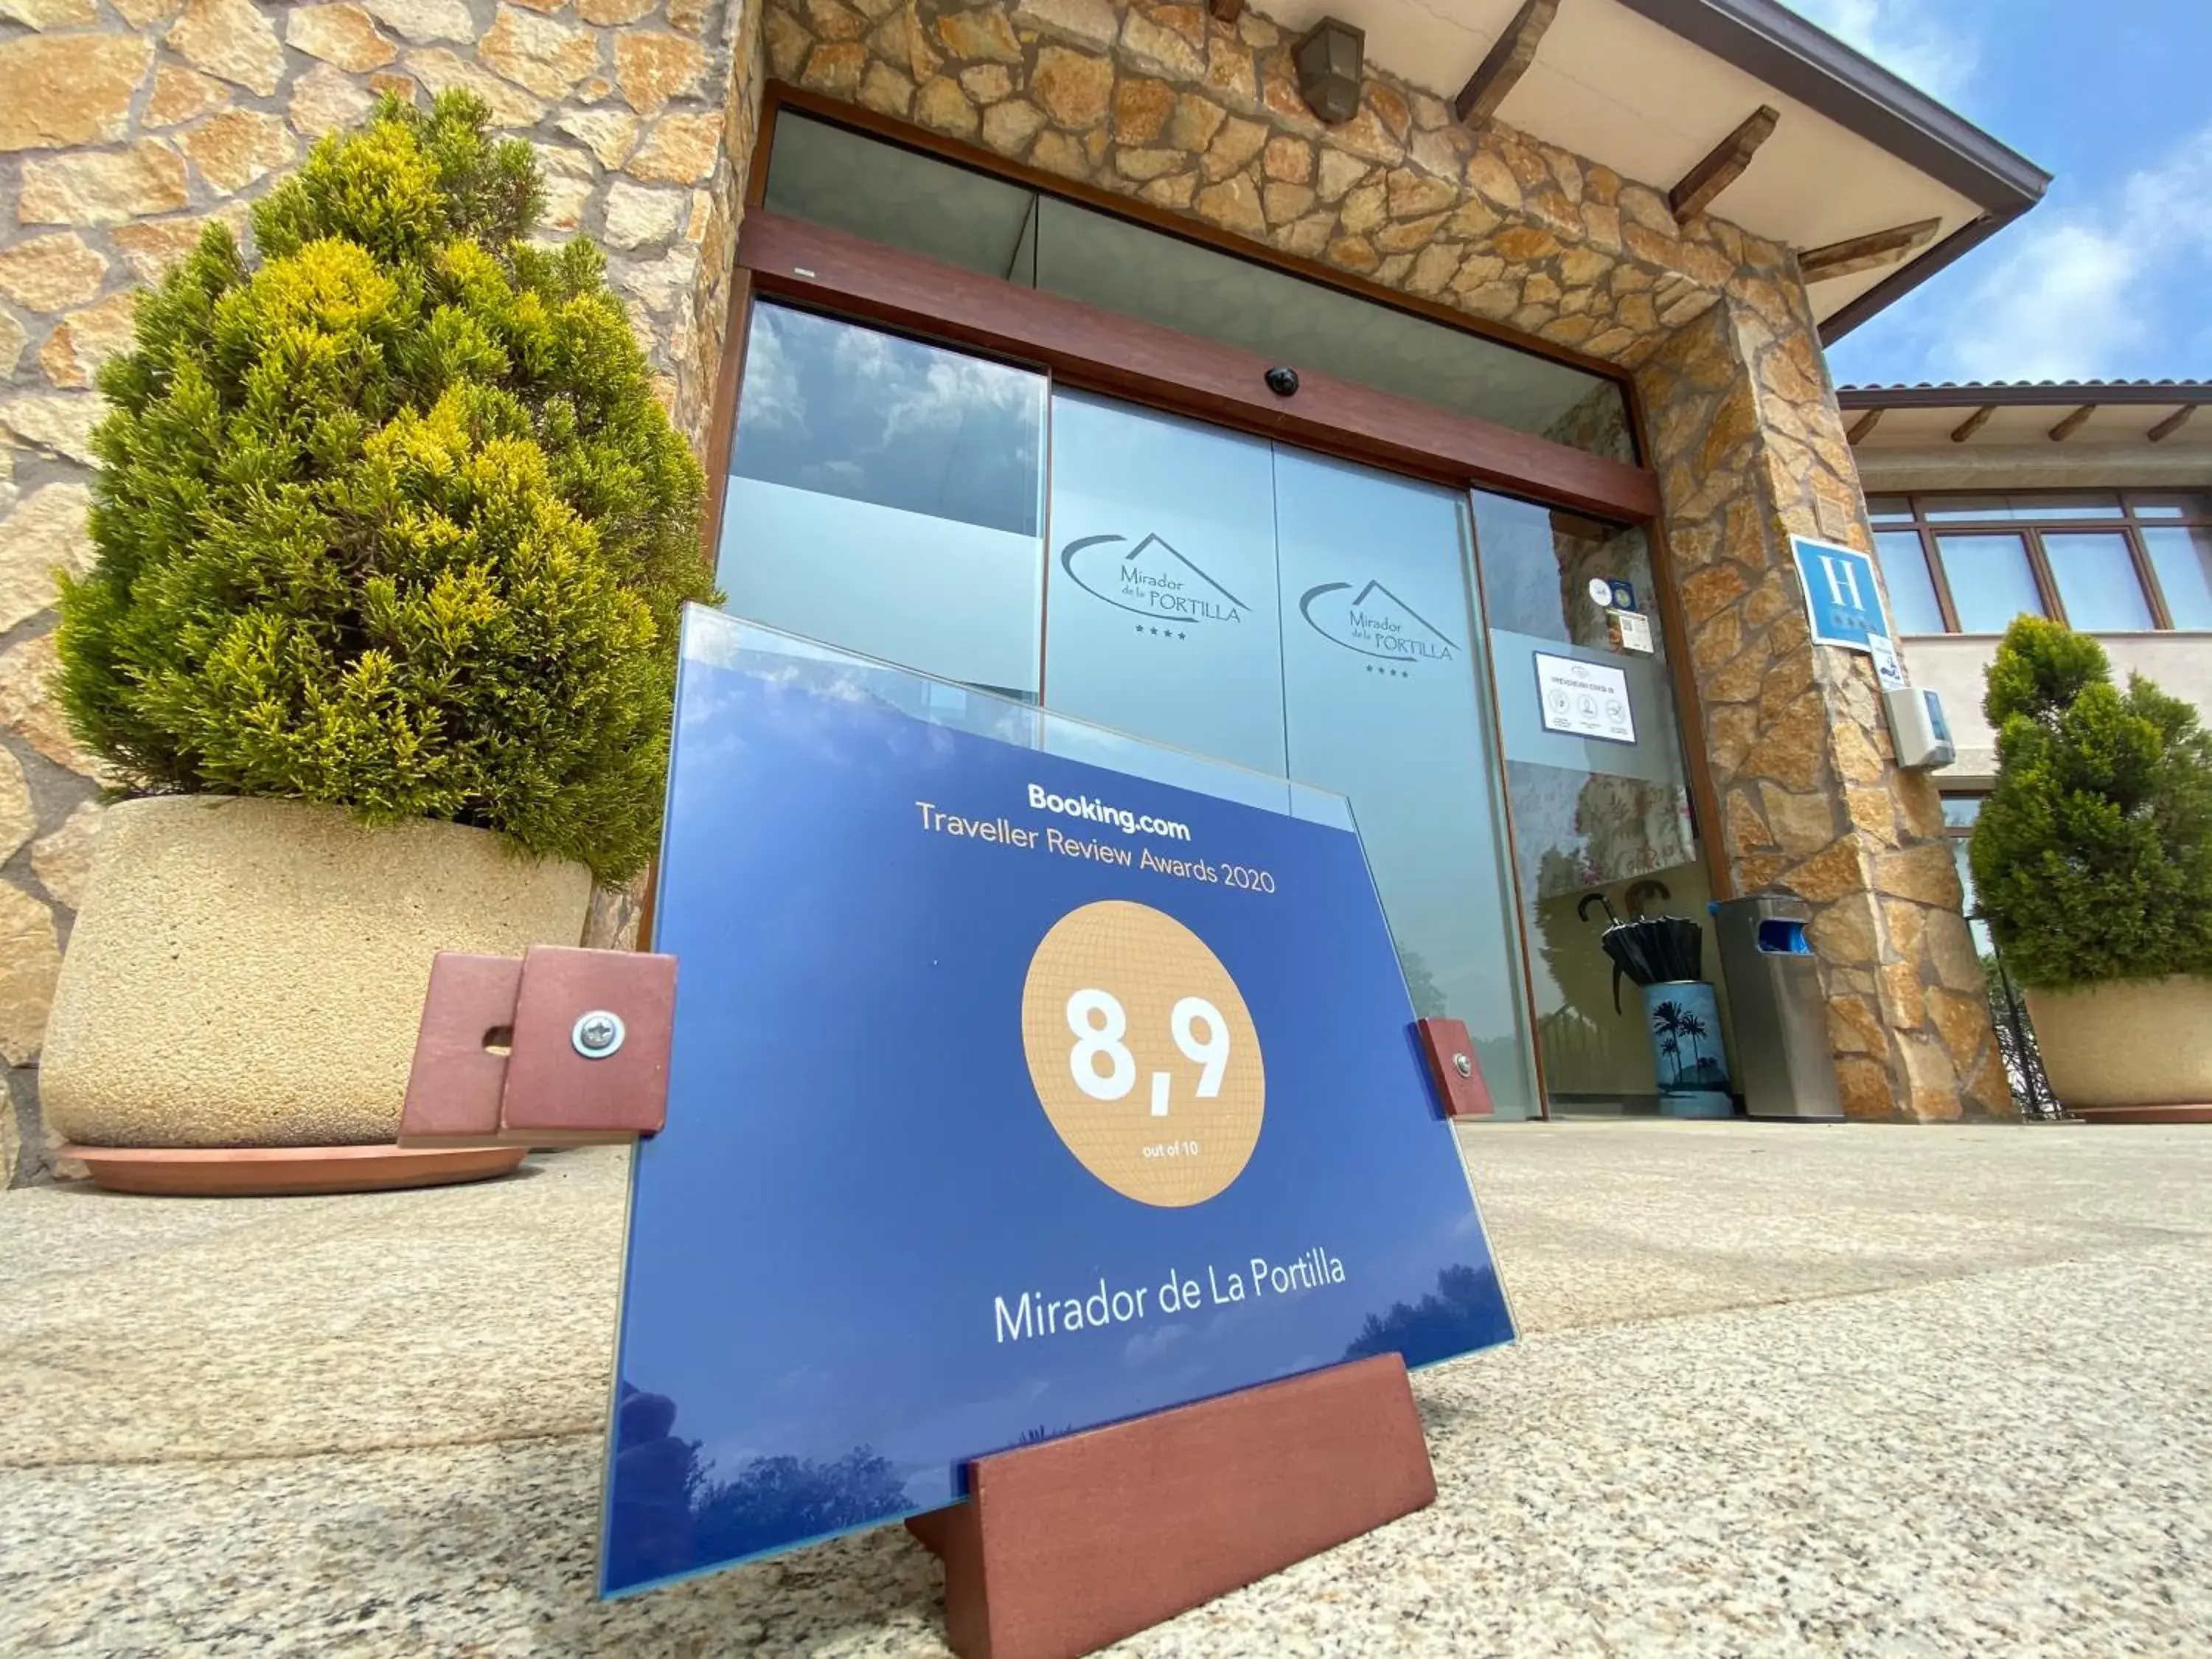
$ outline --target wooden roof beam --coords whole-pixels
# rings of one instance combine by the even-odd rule
[[[2099,406],[2094,404],[2086,404],[2077,408],[2057,422],[2047,434],[2049,440],[2054,442],[2063,442],[2087,420]]]
[[[1855,447],[1873,433],[1887,411],[1883,407],[1875,407],[1868,410],[1849,429],[1847,436],[1849,443]]]
[[[2149,441],[2159,442],[2179,429],[2188,422],[2197,411],[2198,405],[2191,404],[2180,407],[2151,428],[2147,434]]]
[[[1808,283],[1835,279],[1895,263],[1932,241],[1942,225],[1940,218],[1931,218],[1801,252],[1797,257],[1802,280]]]
[[[1458,119],[1476,129],[1488,121],[1534,62],[1542,37],[1555,18],[1559,0],[1527,0],[1454,100]]]
[[[1996,411],[1996,404],[1984,404],[1978,409],[1956,428],[1950,434],[1951,441],[1955,443],[1964,444],[1974,435]]]
[[[1678,222],[1698,215],[1746,170],[1757,150],[1772,133],[1779,118],[1777,109],[1762,105],[1682,178],[1669,194],[1669,206]]]

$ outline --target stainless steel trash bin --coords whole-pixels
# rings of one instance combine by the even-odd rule
[[[1808,908],[1796,897],[1776,895],[1742,897],[1713,903],[1719,954],[1732,1012],[1739,1081],[1749,1117],[1770,1120],[1839,1121],[1843,1118],[1816,962],[1805,933]]]

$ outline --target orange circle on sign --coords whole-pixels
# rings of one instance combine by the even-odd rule
[[[1085,904],[1054,923],[1035,951],[1023,991],[1023,1033],[1027,1066],[1043,1111],[1065,1145],[1085,1169],[1115,1192],[1147,1205],[1176,1208],[1202,1203],[1226,1189],[1241,1175],[1256,1145],[1264,1113],[1265,1073],[1258,1036],[1243,999],[1229,971],[1195,933],[1164,913],[1138,902],[1114,900]]]

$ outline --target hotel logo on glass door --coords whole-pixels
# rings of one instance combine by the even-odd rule
[[[1127,538],[1115,534],[1093,535],[1070,541],[1060,555],[1063,570],[1079,587],[1110,605],[1158,623],[1183,626],[1243,623],[1247,605],[1188,556],[1157,534],[1149,533],[1132,546]]]
[[[1400,673],[1423,662],[1449,663],[1462,647],[1382,582],[1371,580],[1356,589],[1352,582],[1325,583],[1308,589],[1299,599],[1299,611],[1308,625],[1322,636],[1346,649],[1398,665]]]

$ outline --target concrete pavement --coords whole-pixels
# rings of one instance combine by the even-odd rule
[[[1124,1644],[1127,1654],[2204,1655],[2212,1640],[2212,1134],[2201,1129],[1829,1127],[1636,1123],[1474,1128],[1462,1136],[1526,1340],[1416,1376],[1442,1489],[1436,1507]],[[589,1600],[601,1416],[611,1348],[625,1155],[594,1150],[535,1159],[524,1176],[473,1188],[362,1198],[188,1204],[36,1188],[0,1200],[0,1653],[942,1654],[935,1564],[895,1527],[605,1607]]]

